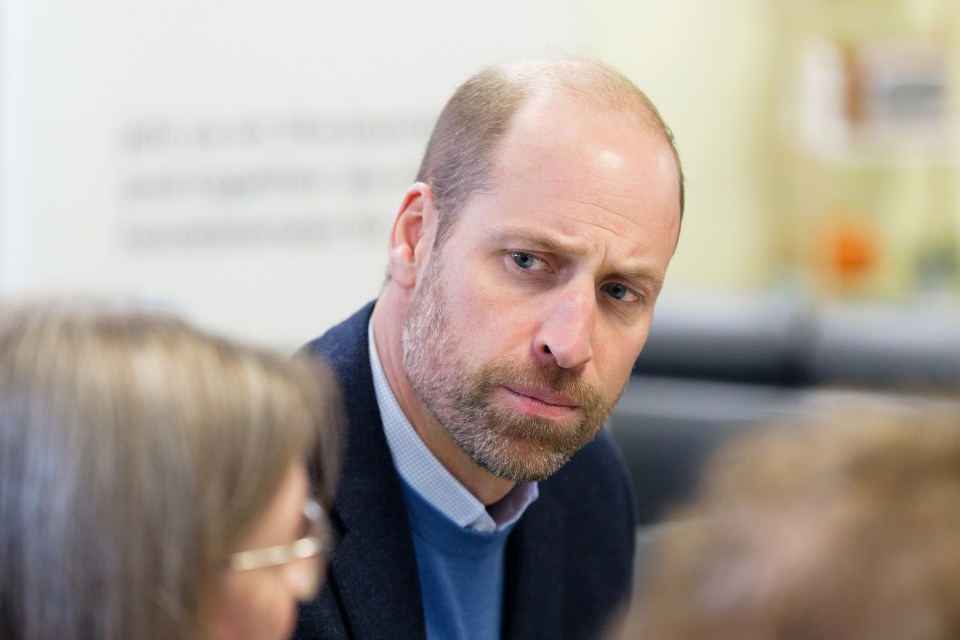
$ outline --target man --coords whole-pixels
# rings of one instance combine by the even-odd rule
[[[461,86],[444,109],[431,138],[417,180],[405,194],[389,238],[389,279],[378,300],[307,347],[331,363],[343,384],[351,425],[333,521],[340,535],[325,592],[302,610],[297,638],[595,638],[630,590],[634,533],[630,490],[624,468],[602,425],[621,394],[647,335],[655,303],[678,238],[682,207],[682,175],[670,132],[646,97],[621,75],[593,62],[542,59],[487,69]]]

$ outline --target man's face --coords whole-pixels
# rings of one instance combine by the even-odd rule
[[[442,246],[431,255],[424,268],[403,331],[403,360],[413,391],[451,437],[478,464],[499,477],[517,481],[541,479],[552,474],[597,433],[626,386],[632,366],[646,339],[655,302],[679,232],[678,174],[669,146],[634,115],[591,114],[569,100],[536,100],[520,112],[498,151],[493,190],[472,194]]]

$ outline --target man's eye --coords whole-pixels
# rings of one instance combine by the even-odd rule
[[[516,265],[523,269],[527,270],[537,268],[543,261],[538,257],[532,254],[524,252],[512,252],[512,258]]]
[[[631,301],[639,300],[639,296],[634,292],[623,284],[615,282],[603,284],[601,289],[605,291],[609,296],[617,300],[630,302]]]

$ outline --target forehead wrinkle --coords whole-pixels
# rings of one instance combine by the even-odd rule
[[[594,215],[589,223],[610,233],[620,236],[624,234],[616,229],[614,222],[618,219],[623,222],[625,227],[636,227],[641,225],[634,221],[633,216],[628,214],[617,211],[600,202],[577,199],[572,201],[585,207],[598,209],[614,218],[615,220],[608,220],[605,225],[603,218],[606,216]]]
[[[584,239],[578,238],[571,240],[552,237],[541,231],[537,231],[515,227],[506,227],[495,232],[491,231],[489,235],[494,235],[504,238],[513,238],[536,246],[551,253],[579,256],[588,255],[593,243]]]
[[[598,202],[583,201],[578,199],[571,201],[584,206],[602,211],[604,215],[594,214],[587,223],[606,232],[635,244],[640,243],[641,239],[651,236],[642,222],[636,219],[636,214],[623,213]],[[656,223],[657,216],[651,215],[645,215],[643,219]],[[636,197],[633,201],[640,201]],[[621,224],[617,225],[618,220]]]
[[[638,193],[630,193],[643,183],[626,185],[621,180],[611,186],[609,176],[583,172],[571,171],[566,174],[556,177],[546,185],[542,192],[549,197],[553,197],[590,208],[597,208],[624,222],[627,227],[643,226],[637,219],[636,211],[656,210],[660,208],[660,199],[655,190],[643,189]],[[578,194],[574,195],[570,191],[570,185],[577,185]],[[644,213],[643,218],[648,219],[657,218],[655,214]],[[611,232],[615,232],[611,225],[599,225]]]
[[[663,216],[650,211],[657,208],[656,198],[646,193],[637,196],[623,195],[615,198],[631,203],[643,212],[638,216],[636,212],[627,212],[628,208],[616,209],[607,206],[602,200],[612,200],[602,190],[596,189],[601,196],[597,201],[573,200],[579,204],[604,211],[605,216],[597,215],[590,222],[610,233],[633,239],[638,243],[640,238],[650,238],[652,230],[674,237],[674,248],[679,238],[679,230],[680,214]],[[620,229],[614,224],[617,219],[621,222]]]

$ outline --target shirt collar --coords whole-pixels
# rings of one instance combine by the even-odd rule
[[[449,472],[425,445],[401,409],[389,385],[376,348],[371,321],[368,327],[369,355],[375,391],[386,437],[396,469],[403,480],[426,501],[458,526],[484,532],[500,531],[513,525],[538,496],[537,482],[519,482],[504,498],[487,508]]]

